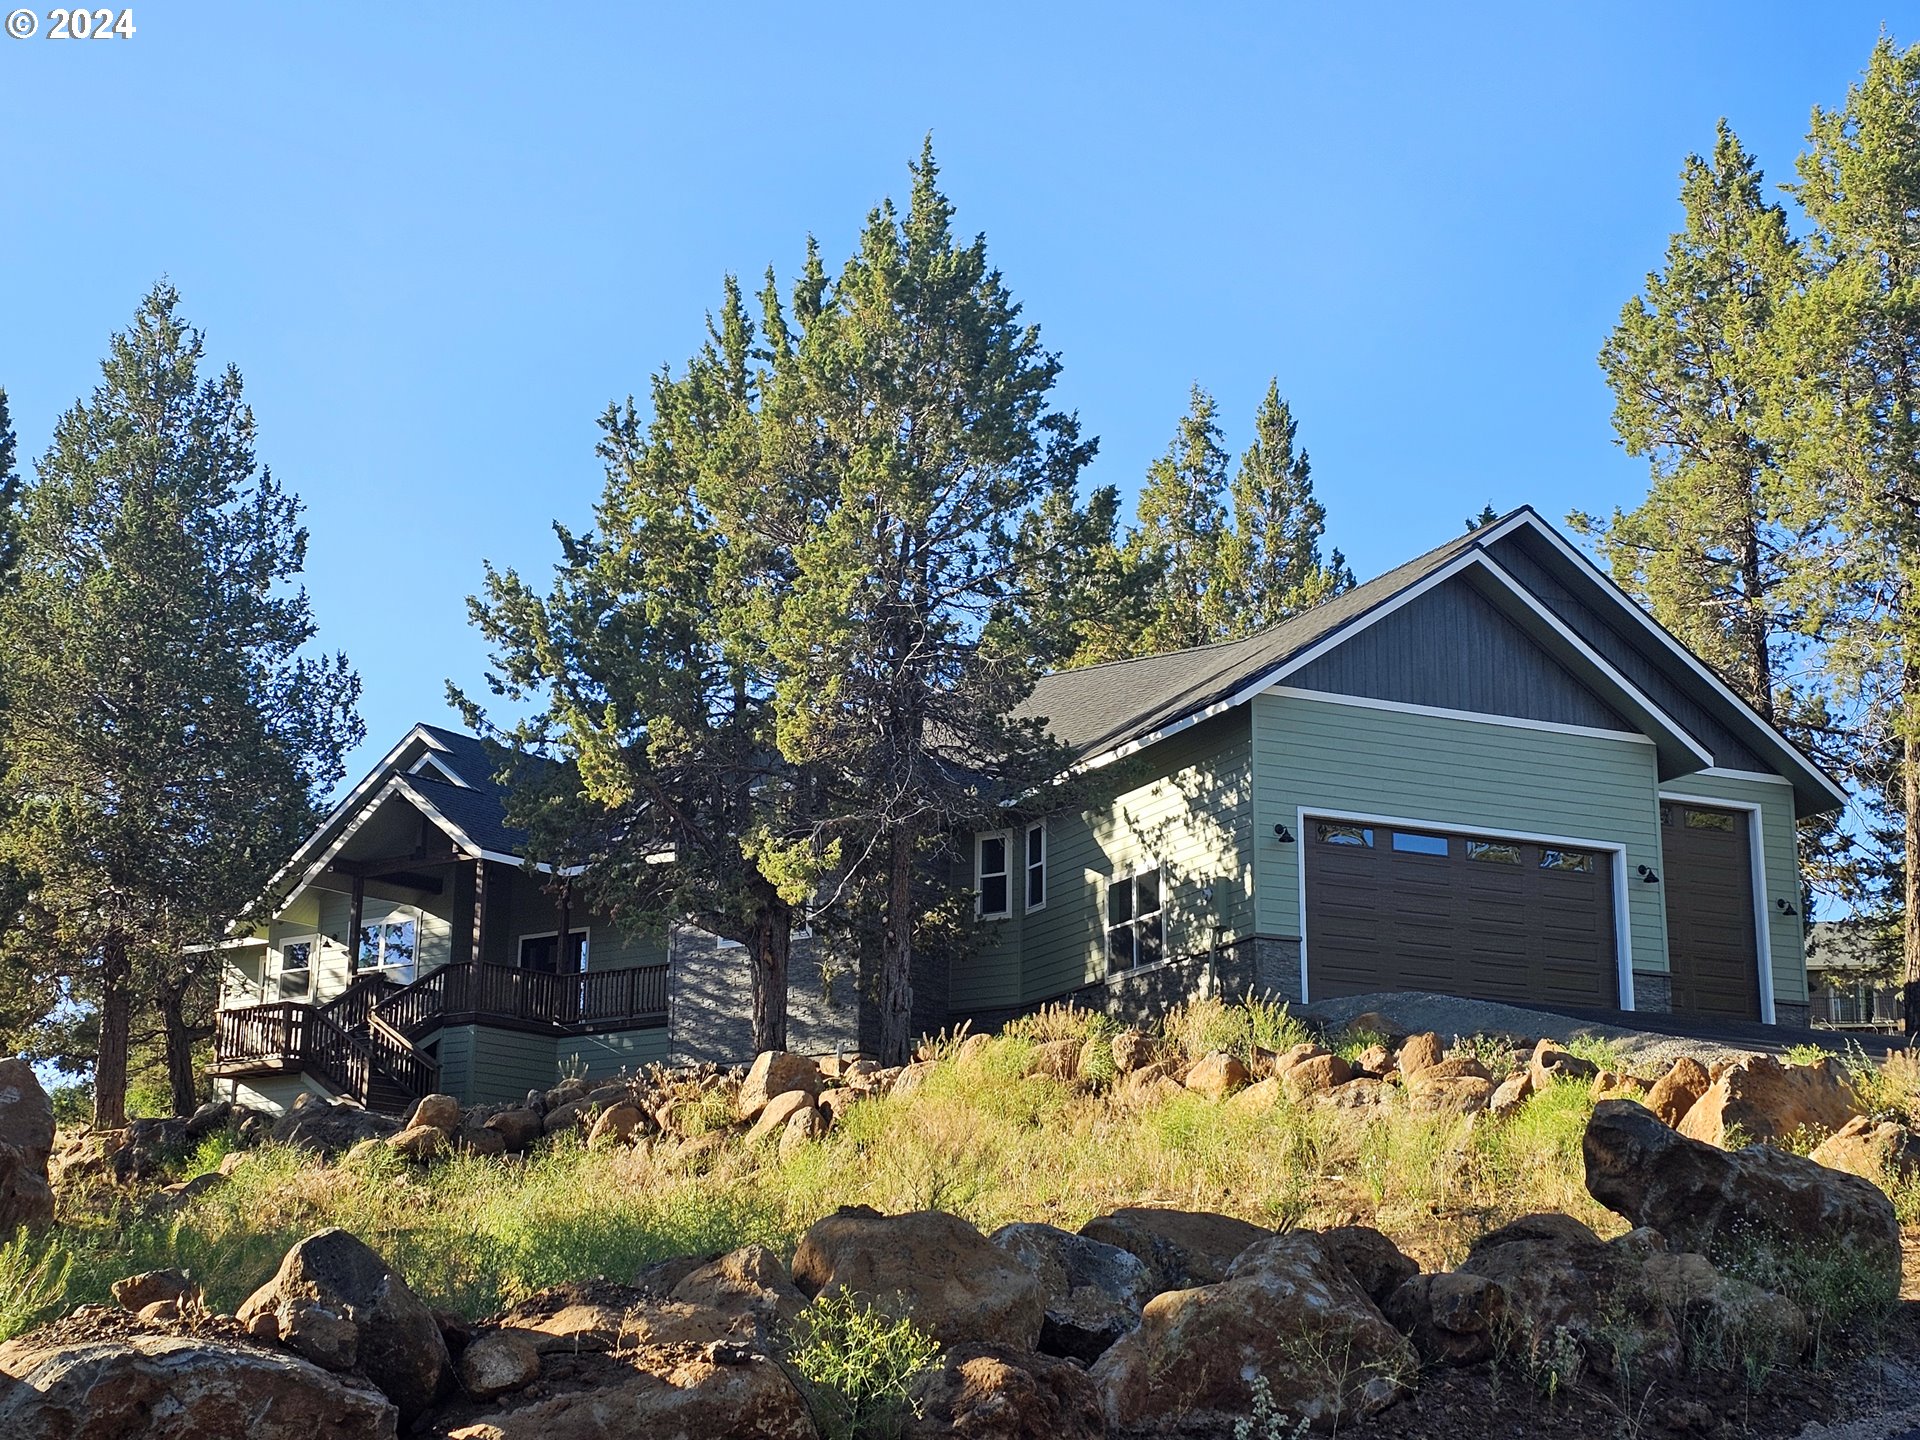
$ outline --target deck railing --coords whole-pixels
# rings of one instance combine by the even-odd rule
[[[485,1023],[502,1021],[568,1030],[602,1029],[663,1022],[667,1012],[667,966],[659,965],[574,974],[554,974],[496,965],[461,963],[439,967],[373,1005],[370,1017],[411,1039],[454,1017]]]
[[[369,1042],[350,1034],[331,1018],[307,1003],[281,1002],[218,1012],[216,1040],[216,1063],[226,1068],[283,1063],[290,1068],[310,1067],[319,1071],[360,1100],[366,1099],[374,1065],[374,1048]]]

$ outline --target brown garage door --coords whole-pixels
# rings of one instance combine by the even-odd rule
[[[1470,835],[1309,818],[1305,822],[1306,931],[1310,999],[1385,990],[1425,990],[1495,999],[1606,1007],[1618,1004],[1610,852]]]
[[[1673,1010],[1755,1019],[1760,1015],[1749,828],[1745,813],[1672,801],[1661,804],[1663,867]]]

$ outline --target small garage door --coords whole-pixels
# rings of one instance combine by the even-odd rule
[[[1749,827],[1746,813],[1667,800],[1661,804],[1663,869],[1673,1010],[1757,1020],[1760,1014]]]
[[[1423,990],[1505,1000],[1613,1008],[1618,1002],[1611,852],[1448,832],[1308,818],[1302,839],[1306,872],[1306,934],[1311,1000],[1383,990]]]

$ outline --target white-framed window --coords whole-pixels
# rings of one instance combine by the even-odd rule
[[[1159,963],[1164,957],[1164,871],[1157,861],[1127,875],[1116,876],[1108,884],[1106,925],[1108,970],[1111,974]]]
[[[269,988],[268,1000],[291,1001],[307,1001],[311,995],[314,963],[319,953],[318,936],[301,936],[280,941],[274,963],[274,978]]]
[[[1043,909],[1047,901],[1047,834],[1045,821],[1038,821],[1027,825],[1025,833],[1025,877],[1024,908],[1029,913]]]
[[[1011,915],[1011,830],[980,834],[976,841],[976,916],[983,919],[1006,918]]]
[[[410,984],[415,978],[419,927],[416,913],[410,910],[397,910],[384,917],[363,922],[356,942],[357,974],[381,973],[397,983]]]
[[[588,969],[589,930],[583,927],[569,931],[570,951],[567,964],[561,965],[557,930],[520,936],[518,947],[518,968],[550,974],[584,972]]]

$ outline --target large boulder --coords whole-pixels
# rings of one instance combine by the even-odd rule
[[[907,1433],[911,1440],[1101,1440],[1107,1435],[1097,1389],[1084,1371],[1071,1361],[994,1346],[973,1344],[949,1350],[939,1365],[918,1376],[911,1391],[917,1418]]]
[[[1128,1251],[1146,1264],[1156,1292],[1222,1282],[1235,1258],[1253,1244],[1270,1237],[1273,1232],[1234,1217],[1211,1212],[1195,1212],[1149,1207],[1124,1207],[1083,1224],[1079,1234]]]
[[[1382,1307],[1386,1318],[1409,1337],[1422,1361],[1431,1364],[1465,1366],[1488,1360],[1495,1354],[1504,1317],[1505,1293],[1498,1283],[1483,1276],[1469,1273],[1416,1274],[1399,1286]]]
[[[1678,1127],[1682,1135],[1725,1148],[1734,1139],[1743,1144],[1780,1140],[1801,1135],[1821,1135],[1838,1131],[1861,1110],[1840,1066],[1825,1056],[1809,1065],[1786,1065],[1769,1056],[1753,1056],[1735,1063],[1718,1074],[1704,1094],[1688,1108]]]
[[[1643,1103],[1668,1126],[1678,1127],[1687,1113],[1713,1084],[1707,1069],[1697,1060],[1689,1056],[1681,1056],[1653,1085]]]
[[[812,1058],[784,1051],[768,1051],[757,1056],[740,1088],[737,1104],[739,1117],[744,1120],[754,1120],[773,1097],[795,1090],[805,1091],[810,1099],[817,1096],[823,1084],[818,1064]]]
[[[793,1283],[782,1259],[764,1246],[753,1244],[723,1255],[690,1271],[670,1287],[669,1299],[685,1304],[704,1307],[727,1314],[746,1314],[756,1319],[767,1333],[790,1322],[806,1304],[806,1298]]]
[[[1814,1149],[1810,1158],[1820,1165],[1865,1178],[1879,1185],[1909,1184],[1920,1177],[1920,1135],[1904,1124],[1857,1116]]]
[[[793,1118],[805,1111],[817,1109],[812,1092],[802,1089],[780,1092],[762,1105],[754,1122],[745,1135],[744,1143],[749,1149],[765,1140],[780,1136]]]
[[[402,1128],[395,1119],[366,1110],[345,1100],[331,1102],[303,1097],[304,1103],[299,1103],[275,1121],[270,1132],[271,1140],[330,1156],[343,1153],[365,1138],[385,1139]]]
[[[1153,1278],[1146,1265],[1130,1251],[1042,1223],[1013,1223],[994,1231],[992,1242],[1038,1279],[1045,1291],[1045,1313],[1038,1344],[1043,1353],[1090,1362],[1139,1323],[1142,1308],[1155,1292]]]
[[[650,1347],[754,1344],[758,1331],[755,1319],[743,1311],[728,1312],[659,1297],[644,1290],[593,1279],[551,1287],[523,1299],[499,1316],[497,1328],[524,1336],[539,1353],[633,1352]]]
[[[507,1150],[518,1152],[527,1148],[545,1135],[544,1114],[529,1108],[512,1108],[495,1113],[486,1120],[484,1127],[501,1135]]]
[[[478,1400],[485,1400],[522,1390],[540,1377],[541,1359],[539,1348],[527,1334],[511,1330],[494,1330],[481,1335],[462,1350],[459,1362],[459,1373],[465,1393]]]
[[[430,1126],[449,1132],[459,1128],[462,1118],[461,1107],[456,1097],[442,1093],[433,1093],[423,1097],[417,1102],[406,1121],[405,1128]]]
[[[40,1226],[52,1221],[54,1204],[48,1169],[55,1136],[51,1102],[25,1058],[0,1058],[0,1236],[10,1236],[19,1226]]]
[[[1191,1067],[1184,1082],[1187,1089],[1216,1100],[1221,1099],[1247,1085],[1251,1077],[1245,1063],[1237,1056],[1223,1052],[1214,1052],[1206,1055]]]
[[[1404,1079],[1409,1079],[1422,1070],[1441,1063],[1444,1056],[1444,1047],[1438,1035],[1433,1032],[1423,1032],[1408,1037],[1401,1045],[1394,1064]]]
[[[1109,1349],[1091,1369],[1109,1425],[1117,1429],[1173,1421],[1225,1435],[1252,1409],[1252,1380],[1264,1376],[1279,1410],[1324,1428],[1348,1425],[1387,1407],[1406,1392],[1418,1371],[1418,1360],[1405,1338],[1388,1323],[1326,1244],[1310,1232],[1273,1236],[1237,1258],[1224,1282],[1161,1294],[1146,1305],[1141,1325]]]
[[[357,1369],[392,1399],[406,1422],[424,1413],[447,1388],[452,1376],[451,1358],[433,1313],[377,1253],[343,1229],[326,1229],[306,1238],[287,1252],[276,1275],[244,1302],[237,1317],[256,1334],[266,1329],[269,1317],[274,1338],[329,1370]]]
[[[0,1434],[11,1440],[394,1440],[398,1413],[386,1396],[352,1378],[334,1375],[297,1356],[222,1340],[137,1332],[120,1338],[40,1345],[31,1335],[8,1346],[0,1368],[9,1379],[0,1379]]]
[[[1032,1350],[1040,1335],[1047,1301],[1039,1280],[967,1222],[945,1212],[927,1211],[888,1217],[866,1207],[844,1207],[812,1225],[799,1242],[792,1265],[794,1283],[809,1296],[850,1292],[871,1303],[900,1303],[916,1324],[944,1347],[981,1341]]]
[[[1321,1232],[1321,1239],[1376,1305],[1382,1305],[1403,1283],[1418,1274],[1419,1266],[1401,1251],[1389,1237],[1370,1227],[1353,1225],[1339,1227]]]
[[[1819,1255],[1846,1256],[1896,1285],[1901,1272],[1900,1230],[1891,1201],[1873,1183],[1762,1144],[1730,1152],[1673,1131],[1644,1107],[1630,1101],[1604,1101],[1596,1106],[1583,1142],[1587,1188],[1596,1200],[1635,1223],[1658,1231],[1672,1247],[1703,1254],[1717,1263],[1760,1260],[1764,1251],[1777,1257]]]
[[[1556,1082],[1567,1081],[1590,1082],[1598,1073],[1598,1066],[1572,1053],[1556,1042],[1543,1038],[1538,1041],[1529,1061],[1528,1072],[1534,1093],[1543,1092]]]

